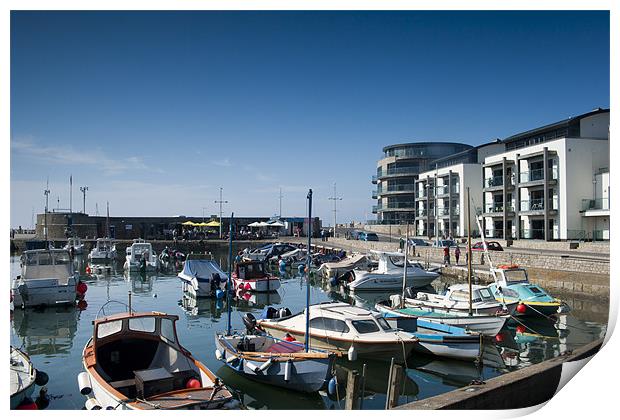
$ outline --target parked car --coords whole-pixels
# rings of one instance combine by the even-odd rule
[[[431,244],[421,239],[415,238],[410,238],[409,240],[411,245],[415,245],[416,247],[421,246],[430,246]]]
[[[488,249],[494,251],[503,251],[503,248],[498,242],[494,241],[485,241]],[[472,246],[472,250],[478,250],[482,251],[484,250],[484,246],[482,241],[476,243]]]
[[[352,230],[350,233],[349,237],[354,240],[358,240],[360,235],[363,232],[356,230]]]
[[[370,232],[361,232],[359,236],[359,240],[368,241],[379,241],[379,239],[376,233]]]
[[[434,242],[433,245],[433,247],[443,248],[447,246],[451,248],[452,247],[456,247],[457,245],[457,243],[453,240],[447,239],[443,239],[445,240],[439,240],[438,242]]]

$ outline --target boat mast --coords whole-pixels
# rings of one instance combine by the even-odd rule
[[[109,202],[106,202],[107,208],[106,225],[106,237],[109,238],[110,238],[110,233],[109,216]]]
[[[49,187],[49,177],[46,184],[46,188],[44,191],[44,195],[46,196],[46,200],[44,218],[44,232],[46,247],[46,249],[49,249],[48,234],[47,214],[48,212],[48,200],[50,192]]]
[[[467,272],[469,292],[469,316],[472,316],[473,312],[472,307],[472,265],[471,242],[471,231],[470,208],[470,197],[469,195],[470,191],[468,186],[466,190],[467,208],[468,239],[467,248],[467,265],[468,263]]]
[[[232,251],[233,231],[233,227],[234,211],[231,215],[229,225],[229,246],[228,269],[228,278],[226,288],[227,319],[227,335],[230,336],[231,334],[231,321],[230,298],[230,290],[232,279]],[[221,228],[221,222],[220,224],[220,230]]]
[[[310,189],[307,195],[308,203],[308,242],[307,251],[306,274],[306,318],[305,343],[305,352],[309,352],[309,343],[310,339],[309,330],[309,313],[310,291],[309,277],[310,273],[311,255],[312,222],[312,189]]]
[[[404,250],[404,259],[403,268],[404,266],[403,275],[402,293],[401,300],[401,308],[405,308],[405,297],[406,283],[407,269],[408,261],[407,257],[408,253],[409,228],[409,223],[407,223],[406,236],[406,238]]]

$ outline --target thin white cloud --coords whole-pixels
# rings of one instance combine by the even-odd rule
[[[232,164],[229,159],[230,158],[224,158],[226,159],[218,160],[212,160],[211,163],[217,166],[226,167],[231,167],[232,165]]]
[[[79,166],[91,165],[99,170],[106,175],[116,175],[130,171],[137,170],[146,170],[162,172],[162,169],[153,169],[145,164],[142,158],[134,156],[119,158],[113,158],[100,149],[78,150],[69,145],[56,145],[52,147],[39,144],[30,139],[21,139],[17,140],[13,139],[11,142],[11,151],[16,155],[21,155],[31,161],[34,160],[55,165],[81,165]]]

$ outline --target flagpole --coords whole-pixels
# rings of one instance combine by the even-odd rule
[[[310,292],[310,285],[309,278],[310,274],[311,254],[312,221],[312,190],[310,188],[307,196],[308,202],[308,244],[307,251],[306,274],[306,319],[305,344],[305,352],[307,353],[309,350],[310,335],[309,334],[309,314]]]

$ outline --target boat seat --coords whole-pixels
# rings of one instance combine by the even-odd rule
[[[282,341],[275,343],[265,350],[265,352],[272,353],[289,353],[304,352],[304,346],[299,343],[294,343]]]
[[[135,386],[136,383],[135,378],[133,379],[120,380],[118,381],[110,382],[109,385],[116,389],[128,387]]]

